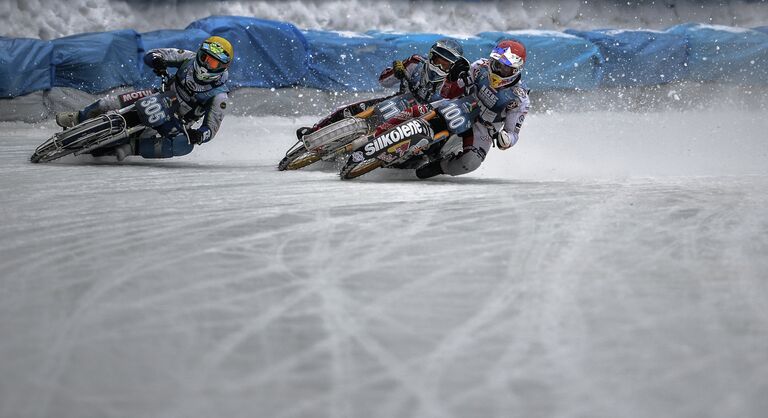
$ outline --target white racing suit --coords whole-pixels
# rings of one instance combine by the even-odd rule
[[[464,94],[468,88],[470,94],[475,95],[478,99],[481,110],[479,118],[473,125],[472,130],[461,135],[463,140],[463,147],[462,151],[439,162],[443,173],[455,176],[465,174],[475,170],[480,166],[490,149],[496,136],[503,129],[508,136],[508,144],[503,145],[505,150],[513,145],[519,140],[519,133],[530,106],[528,90],[523,82],[519,80],[511,85],[495,90],[490,87],[489,68],[487,64],[487,59],[480,59],[471,65],[467,80],[467,85],[461,80],[454,82],[446,80],[441,90],[441,94],[447,98],[455,98]]]
[[[224,117],[229,91],[225,84],[228,77],[226,70],[216,82],[206,83],[197,81],[194,76],[194,68],[195,52],[180,49],[163,48],[150,50],[144,57],[145,64],[151,66],[153,57],[159,56],[168,67],[178,68],[176,72],[171,78],[166,91],[173,91],[179,99],[179,114],[189,136],[184,134],[184,130],[175,130],[170,134],[160,138],[156,138],[155,132],[148,128],[145,133],[134,145],[134,153],[146,158],[166,158],[188,154],[194,146],[210,141],[216,134]],[[146,96],[156,93],[156,90],[142,90],[116,95],[109,95],[88,106],[79,113],[78,120],[83,120],[106,112],[124,107]],[[202,118],[202,123],[196,128],[191,127]]]

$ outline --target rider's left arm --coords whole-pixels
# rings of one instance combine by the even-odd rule
[[[169,67],[179,67],[185,60],[193,59],[196,55],[194,52],[182,49],[168,48],[156,48],[148,51],[144,58],[145,63],[150,66],[152,66],[152,61],[154,57],[159,57]]]
[[[530,104],[527,96],[512,102],[508,107],[507,107],[503,130],[504,133],[499,132],[496,139],[497,145],[500,149],[507,149],[515,145],[518,141],[521,128],[530,106]]]
[[[199,128],[189,131],[190,142],[200,144],[210,141],[216,134],[221,124],[224,117],[224,112],[227,107],[228,95],[225,93],[220,93],[211,99],[204,115],[203,122]]]

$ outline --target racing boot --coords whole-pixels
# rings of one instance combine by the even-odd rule
[[[436,160],[416,169],[416,176],[420,179],[425,179],[433,177],[444,173],[444,172],[441,166],[441,160]]]
[[[114,152],[117,159],[117,161],[123,161],[127,156],[132,155],[137,155],[135,145],[133,140],[129,142],[121,145],[115,148]]]
[[[57,124],[61,127],[65,129],[71,128],[79,123],[79,112],[60,112],[56,113],[55,118]]]

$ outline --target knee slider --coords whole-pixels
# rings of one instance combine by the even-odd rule
[[[449,160],[445,165],[444,170],[447,174],[454,175],[459,175],[468,173],[477,169],[483,162],[485,155],[484,150],[473,147],[469,147]]]

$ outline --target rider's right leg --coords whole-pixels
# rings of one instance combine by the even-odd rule
[[[193,149],[194,145],[190,143],[186,135],[180,134],[170,138],[165,137],[159,138],[143,138],[138,141],[136,145],[136,149],[132,149],[132,152],[145,158],[155,159],[158,158],[169,158],[177,156],[182,156],[190,153]]]
[[[89,105],[79,112],[75,111],[71,112],[59,112],[55,114],[56,123],[63,128],[70,128],[85,120],[102,114],[110,110],[115,110],[120,108],[120,101],[116,95],[110,95],[99,99],[93,103]]]

